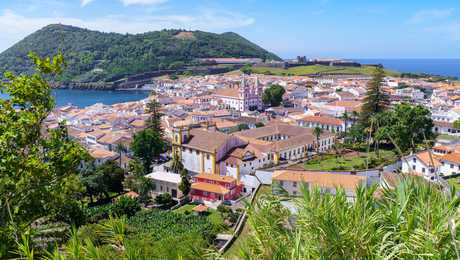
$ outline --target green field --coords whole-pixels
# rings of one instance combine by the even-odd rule
[[[311,65],[309,66],[302,66],[292,67],[287,69],[275,68],[264,67],[260,68],[250,68],[254,73],[267,74],[271,73],[278,75],[300,75],[321,73],[330,74],[361,74],[370,75],[376,68],[372,66],[352,67],[329,66],[319,65]],[[392,70],[385,69],[386,74],[392,76],[400,76],[402,73]]]
[[[222,217],[216,210],[209,208],[208,211],[209,212],[208,219],[210,222],[216,225],[220,225],[224,223],[224,221]],[[184,215],[185,211],[188,211],[192,213],[190,214],[197,215],[197,213],[191,210],[198,205],[188,204],[187,204],[175,210],[173,211],[177,213],[183,213]]]
[[[336,158],[336,155],[326,155],[310,161],[304,164],[304,168],[307,170],[322,170],[326,171],[333,170],[359,170],[366,169],[366,165],[367,153],[362,152],[357,155],[350,157],[345,156]],[[380,150],[380,158],[376,158],[374,152],[369,152],[369,168],[375,167],[383,163],[394,159],[395,155],[394,151],[384,150]]]

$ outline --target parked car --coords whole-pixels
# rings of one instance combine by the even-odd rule
[[[225,200],[221,202],[223,203],[221,204],[228,206],[232,206],[232,204],[230,200]]]

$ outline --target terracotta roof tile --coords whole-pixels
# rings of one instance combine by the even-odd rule
[[[342,126],[342,120],[335,118],[324,117],[314,116],[306,116],[298,120],[302,121],[311,122],[315,122],[324,124],[333,125]]]
[[[451,162],[453,162],[459,164],[460,164],[460,153],[454,152],[452,153],[450,153],[445,155],[440,158],[440,160]]]
[[[345,189],[354,189],[358,186],[360,182],[366,182],[366,176],[357,175],[337,174],[319,172],[297,171],[282,170],[280,171],[275,171],[273,174],[273,180],[284,181],[290,181],[310,183],[316,184],[320,187],[334,188],[340,186],[341,186]]]
[[[192,183],[191,188],[192,189],[204,191],[208,192],[212,192],[220,194],[224,194],[222,195],[229,193],[229,190],[219,185],[201,182],[197,182],[199,183]]]

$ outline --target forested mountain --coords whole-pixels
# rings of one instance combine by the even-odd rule
[[[281,60],[278,56],[265,50],[235,33],[230,32],[221,34],[217,34],[200,31],[168,30],[156,31],[139,34],[104,33],[61,24],[53,24],[45,27],[28,36],[0,54],[0,74],[7,69],[14,72],[31,71],[31,61],[26,57],[29,52],[34,52],[39,56],[55,56],[59,50],[63,53],[68,64],[59,80],[64,81],[112,81],[128,75],[161,69],[166,69],[176,65],[198,65],[196,58],[209,57],[227,57],[244,58],[257,57],[272,60]]]

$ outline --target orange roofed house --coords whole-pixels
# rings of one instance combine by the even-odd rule
[[[311,188],[318,186],[319,189],[335,194],[337,187],[342,187],[349,199],[355,197],[355,189],[361,184],[367,186],[367,181],[366,176],[358,175],[340,174],[320,172],[301,171],[285,170],[274,171],[272,178],[275,192],[278,188],[276,181],[292,196],[297,196],[301,194],[300,187],[304,184],[306,188]]]
[[[239,197],[242,191],[242,184],[238,182],[235,178],[228,176],[217,175],[213,174],[201,173],[193,176],[193,182],[191,186],[190,199],[193,201],[214,201],[233,200]]]

